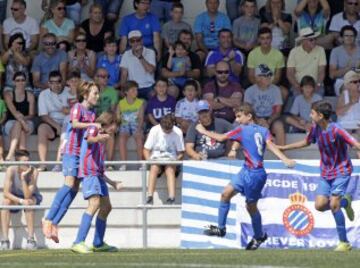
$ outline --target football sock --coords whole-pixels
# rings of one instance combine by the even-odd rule
[[[67,186],[68,185],[63,185],[57,192],[53,201],[50,209],[46,217],[46,220],[52,221],[58,212],[59,209],[62,202],[67,194],[71,191],[71,187]]]
[[[337,233],[338,231],[339,240],[343,242],[348,242],[346,232],[345,224],[345,220],[344,215],[341,209],[340,209],[335,212],[333,212],[334,220],[335,218]]]
[[[53,219],[53,224],[58,225],[66,213],[73,200],[74,200],[77,194],[77,191],[71,188],[71,189],[65,197],[61,203],[59,208],[58,211]]]
[[[227,217],[229,210],[230,206],[230,202],[226,202],[220,201],[220,205],[218,211],[218,227],[221,228],[225,228],[226,224]]]
[[[102,218],[97,217],[96,219],[95,232],[93,244],[94,247],[99,247],[103,245],[103,241],[106,228],[106,220],[100,219]]]
[[[76,240],[75,240],[74,244],[77,244],[85,241],[90,228],[93,216],[88,214],[85,212],[82,217],[82,219],[80,224],[79,229]]]
[[[343,197],[340,201],[340,205],[342,208],[346,208],[348,205],[348,200],[344,198]]]
[[[263,234],[262,229],[262,219],[261,215],[259,211],[255,211],[257,212],[252,215],[251,216],[252,225],[254,233],[254,237],[255,239],[259,239],[262,238]]]

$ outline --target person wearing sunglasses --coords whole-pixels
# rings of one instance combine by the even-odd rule
[[[11,15],[3,22],[3,45],[5,49],[9,48],[8,44],[9,42],[10,36],[16,33],[22,33],[24,38],[26,42],[24,47],[29,51],[34,51],[38,48],[39,40],[39,25],[37,21],[32,17],[28,16],[26,13],[26,1],[22,0],[13,0],[11,4],[11,9],[10,7]]]
[[[50,18],[46,20],[41,26],[40,33],[41,37],[48,33],[54,33],[58,40],[59,41],[65,40],[71,43],[74,41],[75,31],[74,33],[75,26],[74,22],[66,17],[66,1],[62,0],[55,0],[50,2],[50,5],[48,10],[48,14],[45,16]]]

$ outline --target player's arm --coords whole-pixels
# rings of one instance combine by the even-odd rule
[[[14,169],[12,168],[7,168],[5,176],[3,191],[4,198],[6,198],[10,200],[16,204],[23,204],[23,202],[24,200],[18,197],[11,193],[11,190],[13,182],[13,177]]]
[[[305,139],[291,144],[285,145],[279,146],[281,145],[276,145],[277,148],[282,151],[296,149],[303,148],[308,146],[311,144],[306,140],[308,139]]]
[[[116,181],[112,180],[108,177],[105,174],[103,178],[105,182],[112,186],[115,190],[120,191],[118,190],[122,189],[122,182],[120,181]]]
[[[95,136],[89,136],[87,137],[87,141],[89,144],[98,143],[98,142],[102,143],[109,139],[110,137],[110,135],[106,133],[104,134],[99,133]]]
[[[232,141],[234,142],[232,143],[230,151],[229,151],[227,156],[229,157],[227,158],[236,159],[237,152],[240,148],[240,143],[236,141]]]
[[[221,134],[209,131],[204,128],[201,124],[197,124],[196,126],[196,130],[201,134],[207,136],[220,142],[222,142],[229,139],[227,135],[225,134]]]
[[[357,150],[360,150],[360,142],[358,141],[350,134],[345,130],[343,129],[337,128],[337,133],[344,141],[346,143],[353,147]]]
[[[266,142],[267,148],[273,153],[288,167],[294,167],[296,163],[295,161],[286,157],[278,148],[269,138]]]
[[[90,126],[94,126],[98,128],[101,128],[101,124],[97,123],[87,123],[81,122],[77,119],[73,119],[71,123],[72,123],[72,127],[78,129],[85,129],[89,127]]]

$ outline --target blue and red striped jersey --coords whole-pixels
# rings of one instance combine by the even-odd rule
[[[104,174],[105,150],[105,144],[100,142],[94,143],[90,143],[87,141],[88,137],[95,137],[99,134],[99,129],[94,126],[91,126],[86,129],[81,145],[80,156],[79,177],[83,178],[87,176],[101,176]]]
[[[91,123],[95,121],[95,113],[91,110],[87,110],[84,106],[77,102],[71,109],[70,114],[70,120],[67,125],[66,130],[66,143],[63,152],[64,154],[75,155],[79,155],[80,151],[81,142],[86,129],[81,129],[73,128],[72,123],[75,119],[80,122],[85,123]]]
[[[310,130],[307,134],[306,139],[308,143],[317,143],[320,153],[321,158],[320,161],[321,176],[326,179],[330,180],[340,176],[346,176],[351,174],[353,169],[352,163],[348,151],[348,145],[352,146],[357,142],[349,133],[336,123],[329,123],[329,124],[326,130],[322,130],[320,126],[314,124]]]
[[[254,124],[250,124],[248,125],[241,125],[233,130],[227,133],[226,134],[229,139],[239,142],[242,146],[243,154],[244,152],[245,161],[244,165],[250,169],[263,168],[263,160],[267,141],[272,139],[270,132],[265,128],[261,126]]]

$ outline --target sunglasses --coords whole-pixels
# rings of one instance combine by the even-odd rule
[[[230,73],[229,70],[216,70],[216,73],[221,75],[222,74],[229,74]]]
[[[18,82],[25,82],[27,80],[23,79],[16,79],[13,81]]]
[[[52,84],[59,84],[63,81],[59,80],[53,80],[51,81],[50,79],[49,83]]]
[[[11,8],[11,11],[16,11],[14,12],[21,10],[18,8]]]
[[[96,75],[97,79],[98,78],[108,79],[109,77],[109,75]]]
[[[142,39],[140,38],[133,38],[128,41],[131,43],[140,43]]]
[[[355,80],[353,81],[349,82],[355,84],[360,84],[360,80]]]
[[[44,46],[55,46],[56,44],[56,42],[43,42]]]
[[[56,9],[59,11],[65,10],[65,7],[57,7]]]
[[[347,6],[348,5],[358,6],[358,2],[347,2]]]
[[[20,42],[16,42],[16,44],[23,45],[26,43],[22,41],[18,41]]]
[[[83,42],[83,43],[86,42],[86,39],[77,39],[74,41],[78,43]]]

